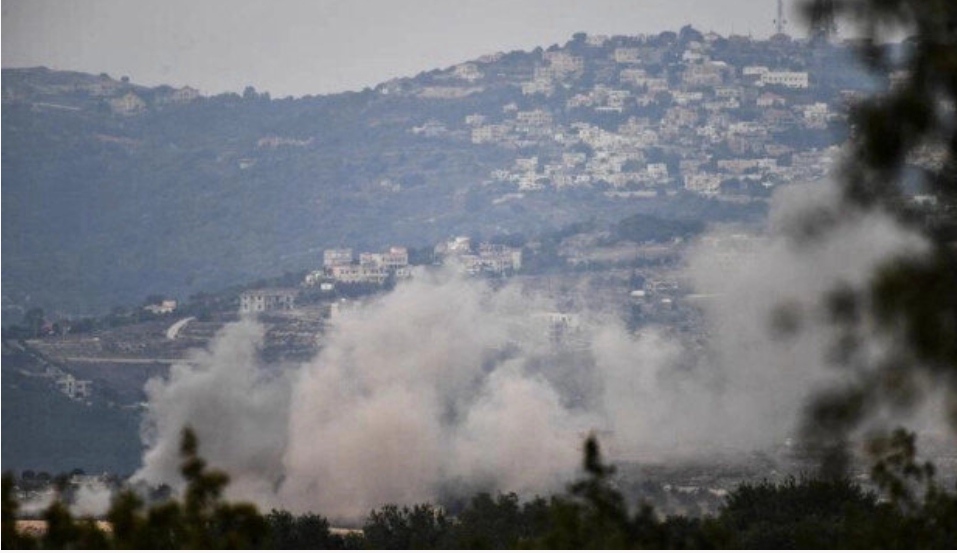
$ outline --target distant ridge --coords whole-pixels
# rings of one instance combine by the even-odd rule
[[[367,91],[277,100],[249,88],[242,94],[203,95],[189,87],[146,87],[112,77],[38,68],[2,69],[3,310],[14,317],[33,305],[68,313],[102,313],[157,292],[177,297],[316,265],[316,250],[339,245],[380,248],[389,244],[426,245],[453,234],[532,233],[591,218],[616,221],[636,213],[704,217],[730,202],[757,201],[746,213],[760,213],[768,188],[790,178],[793,158],[812,166],[817,158],[804,155],[840,142],[841,112],[848,96],[873,84],[849,67],[845,48],[828,45],[815,49],[786,37],[771,41],[703,34],[689,27],[646,37],[600,37],[578,34],[561,47],[497,54],[387,82]],[[745,67],[762,67],[776,75],[807,75],[809,89],[755,85],[760,76],[742,74]],[[723,159],[775,160],[732,164],[718,168]],[[751,150],[764,143],[777,149]]]

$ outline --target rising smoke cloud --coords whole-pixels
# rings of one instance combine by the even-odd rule
[[[710,233],[690,252],[686,275],[703,298],[709,338],[708,351],[692,356],[662,329],[646,329],[633,336],[619,320],[602,313],[580,313],[573,346],[556,347],[548,332],[547,316],[560,300],[511,286],[495,288],[452,271],[426,272],[363,307],[341,314],[324,338],[324,347],[314,360],[297,366],[267,367],[256,356],[265,329],[251,320],[227,326],[206,352],[197,353],[192,363],[175,366],[168,378],[149,382],[145,463],[134,479],[177,483],[179,438],[182,427],[190,424],[198,433],[201,455],[231,475],[230,496],[297,511],[314,511],[339,520],[356,520],[382,504],[436,501],[447,495],[484,490],[516,491],[525,494],[556,492],[576,473],[584,435],[596,430],[615,459],[656,460],[767,447],[782,442],[794,432],[807,394],[838,379],[827,360],[828,329],[820,324],[789,338],[775,337],[771,317],[783,302],[808,321],[821,311],[820,297],[839,283],[861,284],[879,263],[900,252],[921,250],[922,242],[879,214],[841,214],[839,227],[821,242],[796,241],[793,230],[809,208],[830,210],[838,203],[833,188],[804,186],[776,195],[765,236],[748,237],[727,228]]]

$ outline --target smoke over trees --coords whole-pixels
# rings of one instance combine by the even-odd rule
[[[808,435],[828,451],[838,470],[850,435],[869,425],[875,443],[886,441],[897,414],[943,402],[942,416],[957,433],[957,111],[957,6],[953,2],[904,0],[853,0],[842,2],[811,0],[805,7],[814,28],[840,21],[856,25],[865,35],[859,46],[860,59],[879,76],[895,75],[894,86],[856,106],[851,118],[853,137],[842,167],[842,192],[840,204],[826,217],[808,220],[808,228],[817,238],[840,230],[848,213],[883,212],[922,235],[928,246],[918,255],[899,255],[878,267],[864,286],[835,288],[828,298],[841,361],[849,378],[844,387],[816,397],[808,409]],[[877,353],[861,345],[860,335],[874,332],[884,337],[885,348]],[[908,201],[906,192],[915,180],[925,202]],[[899,48],[886,45],[885,40],[907,36]]]
[[[614,461],[665,462],[719,454],[733,455],[778,446],[796,434],[800,410],[813,393],[845,383],[826,353],[833,328],[822,323],[827,304],[819,299],[839,285],[860,287],[887,258],[927,248],[917,233],[904,231],[886,215],[863,212],[847,219],[846,228],[810,245],[792,237],[808,210],[825,210],[837,201],[834,188],[800,186],[776,196],[764,237],[749,237],[731,228],[709,232],[688,259],[687,277],[697,291],[710,298],[703,306],[710,340],[706,350],[696,355],[662,329],[646,328],[636,337],[617,316],[584,310],[559,337],[549,329],[559,301],[511,284],[498,287],[448,271],[422,274],[369,303],[340,315],[325,335],[322,351],[308,363],[269,366],[257,355],[264,328],[250,320],[227,327],[207,351],[148,386],[147,451],[137,480],[177,483],[179,428],[193,425],[209,459],[232,475],[231,497],[252,500],[265,507],[320,512],[337,520],[357,520],[384,504],[410,505],[485,491],[514,491],[524,498],[557,491],[574,475],[583,436],[598,430]],[[801,331],[783,339],[769,329],[782,302],[799,307],[791,318],[804,324]],[[862,336],[862,344],[880,348],[877,337]]]
[[[297,516],[285,511],[274,511],[263,517],[253,505],[226,502],[220,497],[228,478],[198,457],[196,437],[188,430],[181,436],[182,474],[188,483],[182,500],[167,500],[144,508],[141,498],[129,490],[115,497],[103,526],[88,518],[76,519],[59,499],[44,512],[45,531],[38,536],[23,533],[16,525],[18,504],[12,496],[12,478],[3,476],[3,545],[20,548],[118,549],[145,548],[408,549],[513,548],[585,549],[604,548],[756,548],[945,548],[951,546],[957,531],[957,500],[941,492],[910,508],[895,501],[885,503],[848,480],[789,480],[781,484],[744,484],[734,491],[716,516],[698,518],[676,516],[660,519],[648,505],[633,511],[610,479],[615,469],[604,463],[595,437],[586,439],[583,475],[562,494],[521,503],[515,495],[476,494],[465,507],[453,515],[427,503],[410,506],[386,505],[367,514],[362,532],[333,533],[326,518],[310,513]]]

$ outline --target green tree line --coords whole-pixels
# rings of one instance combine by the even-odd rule
[[[614,468],[603,463],[596,438],[585,442],[583,477],[569,486],[566,493],[522,502],[516,494],[477,493],[455,516],[430,503],[410,506],[386,505],[369,513],[360,532],[334,533],[327,519],[314,513],[298,514],[275,510],[263,515],[254,504],[226,502],[222,496],[229,479],[225,473],[209,468],[197,452],[197,436],[187,428],[181,441],[181,472],[187,485],[180,497],[145,506],[143,499],[130,489],[116,495],[107,514],[108,529],[98,526],[94,520],[74,517],[62,500],[56,500],[42,514],[47,528],[37,536],[19,531],[16,525],[18,507],[9,475],[3,478],[2,535],[4,548],[95,549],[495,549],[518,548],[576,549],[595,548],[775,548],[948,548],[957,542],[957,495],[937,488],[922,467],[914,462],[913,435],[901,432],[889,443],[873,473],[887,501],[847,479],[790,478],[780,483],[743,484],[730,493],[724,506],[714,515],[698,518],[679,516],[659,517],[649,505],[630,506],[613,482]],[[912,493],[916,484],[924,485],[921,496]]]

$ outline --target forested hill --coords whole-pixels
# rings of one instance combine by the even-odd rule
[[[703,218],[761,212],[761,200],[773,186],[816,169],[814,154],[841,141],[842,111],[852,93],[874,85],[848,69],[846,49],[778,38],[771,41],[706,36],[688,28],[651,37],[575,37],[564,46],[495,55],[353,93],[276,100],[254,90],[206,97],[189,88],[145,87],[120,79],[43,68],[2,70],[2,230],[4,311],[40,307],[74,313],[96,313],[158,293],[177,296],[318,265],[321,249],[338,245],[377,248],[390,244],[427,245],[454,233],[490,237],[506,233],[531,233],[594,217],[613,222],[638,213]],[[744,69],[749,66],[779,75],[808,74],[810,86],[786,86]],[[719,160],[763,160],[720,166]],[[689,183],[688,174],[714,177]]]

